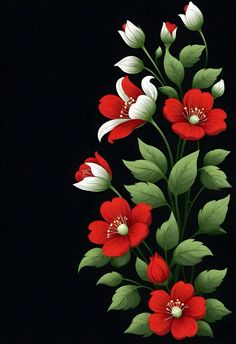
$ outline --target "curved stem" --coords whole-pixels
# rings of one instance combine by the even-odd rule
[[[184,151],[186,144],[187,141],[185,140],[183,140],[182,143],[181,151],[180,152],[179,159],[181,159],[184,153]]]
[[[118,197],[122,197],[120,193],[111,185],[109,187]]]
[[[161,80],[157,75],[158,74],[156,74],[150,69],[146,67],[144,67],[144,69],[150,72],[159,82],[163,87],[163,82]]]
[[[143,288],[145,288],[153,291],[155,289],[150,287],[149,287],[139,283],[140,282],[137,282],[131,279],[123,278],[124,281],[130,282],[135,284]]]
[[[176,162],[177,162],[179,158],[180,148],[180,147],[182,140],[183,139],[179,138],[177,147],[176,156]]]
[[[153,253],[150,247],[145,241],[144,239],[142,243],[143,243],[143,244],[147,249],[150,255],[153,256]]]
[[[195,266],[192,266],[191,276],[190,279],[190,283],[193,283],[194,276],[195,270]]]
[[[205,46],[205,68],[207,67],[208,61],[208,48],[206,40],[202,31],[200,30],[199,29],[199,33],[201,36]]]
[[[178,200],[178,195],[176,195],[174,196],[175,204],[176,213],[177,221],[180,233],[181,234],[180,218],[180,214]]]
[[[146,258],[145,257],[143,253],[139,247],[136,247],[137,251],[142,258],[146,263],[148,263]]]
[[[150,55],[144,45],[143,48],[142,48],[145,53],[153,65],[160,76],[163,82],[161,82],[162,86],[164,86],[166,84],[164,79],[158,67],[157,66],[157,65]]]

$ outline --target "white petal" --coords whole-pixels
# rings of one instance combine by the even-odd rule
[[[155,101],[156,101],[158,93],[156,87],[149,81],[152,79],[154,79],[155,78],[151,76],[147,76],[143,78],[141,84],[143,90],[145,94],[151,98]]]
[[[106,122],[99,128],[98,133],[98,140],[101,141],[102,137],[109,132],[118,125],[122,123],[131,120],[129,119],[114,119]]]
[[[118,30],[120,31],[118,31],[122,38],[125,42],[126,44],[132,48],[136,48],[136,43],[133,43],[135,42],[129,40],[126,35],[124,31]]]
[[[95,163],[87,162],[86,161],[86,165],[88,165],[91,169],[91,173],[92,171],[93,176],[105,179],[109,181],[110,179],[111,181],[111,177],[109,173],[101,166]]]
[[[81,181],[72,185],[82,190],[94,192],[101,192],[107,190],[109,186],[109,183],[104,179],[93,177],[86,177]]]
[[[122,81],[124,78],[125,77],[121,77],[121,78],[117,80],[116,85],[116,89],[119,96],[124,102],[126,102],[130,99],[129,98],[125,93],[122,87]]]
[[[195,12],[196,14],[196,15],[200,16],[204,16],[203,15],[199,8],[190,1],[188,6],[187,8],[186,15],[189,10],[190,12],[190,10]]]
[[[177,39],[176,38],[177,27],[173,30],[172,35],[173,40]]]
[[[154,113],[156,109],[156,104],[154,100],[146,95],[140,95],[137,99],[136,103],[132,104],[129,110],[129,114],[130,118],[135,119],[139,119],[143,120],[148,121]]]
[[[179,16],[183,22],[186,27],[188,24],[187,19],[186,21],[186,16],[183,14],[179,14]]]

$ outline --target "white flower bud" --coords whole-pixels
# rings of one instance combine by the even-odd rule
[[[179,14],[179,15],[182,20],[184,24],[189,30],[194,31],[200,31],[202,27],[204,20],[203,15],[199,8],[190,1],[188,5],[186,5],[184,9],[185,11],[185,15],[183,14]]]
[[[175,41],[176,37],[177,26],[168,22],[163,22],[162,28],[161,30],[160,37],[161,39],[164,44],[171,44]]]
[[[145,40],[145,35],[141,28],[140,28],[136,26],[131,22],[127,20],[126,24],[123,25],[123,30],[120,30],[118,31],[125,43],[132,48],[141,48],[144,46]]]
[[[123,72],[130,74],[136,74],[140,72],[144,69],[144,65],[142,61],[142,60],[137,57],[133,56],[127,56],[115,64],[115,66],[119,67]]]
[[[215,83],[212,87],[211,92],[214,98],[216,98],[220,97],[224,94],[225,88],[224,80],[222,78],[219,82]]]
[[[161,47],[158,47],[156,51],[155,52],[155,56],[156,60],[160,57],[162,56],[163,52]]]

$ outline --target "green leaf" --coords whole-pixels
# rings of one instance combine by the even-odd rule
[[[143,261],[139,258],[137,257],[136,259],[135,268],[138,275],[141,279],[145,281],[149,281],[147,274],[147,267],[148,267],[147,263]]]
[[[225,276],[227,272],[227,270],[228,269],[220,270],[213,269],[208,271],[206,270],[201,272],[196,278],[194,283],[196,292],[199,293],[210,293],[215,291],[218,286],[222,283]]]
[[[205,166],[200,169],[200,178],[203,185],[207,188],[213,190],[218,190],[222,188],[229,188],[232,186],[228,183],[226,174],[216,166]]]
[[[78,273],[84,267],[88,266],[95,267],[101,267],[105,265],[110,261],[110,257],[104,256],[101,248],[93,248],[86,253],[84,257],[81,261],[78,268]]]
[[[138,290],[139,286],[130,285],[126,285],[119,288],[115,291],[115,293],[112,298],[112,302],[107,311],[112,310],[127,310],[131,308],[135,308],[139,303],[141,299]]]
[[[138,138],[139,149],[141,154],[144,159],[152,162],[157,166],[159,167],[163,174],[164,176],[167,172],[168,164],[167,165],[167,160],[164,154],[157,148],[153,146],[145,144],[144,142],[139,139]]]
[[[163,178],[163,173],[159,167],[154,163],[152,161],[144,160],[129,161],[123,160],[123,162],[127,168],[131,171],[133,175],[137,180],[149,182],[156,182],[161,179]]]
[[[227,233],[223,228],[219,227],[215,227],[215,228],[204,229],[204,230],[199,229],[196,233],[198,235],[206,234],[213,235],[220,235],[227,234]]]
[[[124,333],[129,333],[144,336],[142,337],[147,337],[151,336],[153,332],[151,330],[149,326],[148,319],[151,314],[144,312],[146,313],[141,313],[135,316],[132,321],[130,326],[128,328]]]
[[[161,92],[161,93],[165,95],[169,98],[174,98],[179,99],[178,93],[177,92],[173,87],[167,86],[162,86],[157,89]]]
[[[125,265],[129,262],[131,255],[129,250],[125,255],[117,257],[112,257],[111,260],[111,265],[116,268],[119,268]]]
[[[165,251],[173,249],[178,244],[179,240],[179,232],[177,223],[174,215],[172,211],[170,217],[166,222],[162,224],[161,228],[157,230],[156,234],[156,238],[157,242]]]
[[[168,49],[166,49],[166,51],[164,59],[164,69],[167,76],[173,83],[179,86],[180,86],[183,80],[184,76],[184,68],[181,62],[173,56],[170,53]]]
[[[208,166],[211,165],[215,166],[218,165],[223,162],[226,157],[226,156],[231,152],[226,150],[220,149],[214,149],[216,150],[209,151],[205,156],[203,160],[203,162],[204,166]]]
[[[193,45],[189,45],[184,47],[181,51],[179,57],[179,59],[185,68],[187,68],[191,67],[200,60],[200,57],[205,47],[204,45],[199,45],[195,44]]]
[[[211,298],[206,300],[206,306],[207,310],[206,315],[204,319],[205,320],[210,323],[212,323],[218,320],[221,320],[224,316],[228,315],[232,312],[225,307],[223,303],[216,299]]]
[[[179,244],[176,248],[173,254],[173,262],[184,266],[192,266],[197,264],[201,262],[203,257],[211,255],[212,256],[213,255],[211,251],[201,242],[200,241],[196,241],[193,239],[187,239]]]
[[[213,334],[212,330],[210,326],[207,322],[201,320],[197,320],[198,328],[198,330],[197,335],[200,336],[207,336],[213,338]]]
[[[197,175],[197,161],[199,153],[199,151],[196,151],[184,157],[177,162],[173,167],[170,173],[169,179],[168,182],[168,187],[171,192],[176,195],[179,195],[188,191],[193,184]]]
[[[140,182],[133,185],[124,186],[131,194],[132,200],[135,204],[140,204],[138,203],[144,202],[152,206],[152,208],[156,208],[167,205],[167,202],[163,193],[159,187],[152,183],[148,183]]]
[[[112,287],[118,286],[122,282],[123,278],[121,274],[118,273],[113,271],[113,272],[108,273],[104,275],[97,281],[96,285],[103,284]]]
[[[202,89],[211,87],[222,70],[222,68],[217,69],[209,68],[207,69],[202,69],[197,72],[194,76],[192,83],[192,88],[200,88]]]

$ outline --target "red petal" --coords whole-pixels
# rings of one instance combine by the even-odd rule
[[[131,97],[135,99],[136,100],[138,96],[139,96],[144,94],[142,90],[135,85],[129,80],[128,76],[125,76],[123,80],[122,81],[122,87],[125,94],[129,97]]]
[[[194,296],[196,297],[191,298],[187,304],[186,303],[186,308],[184,309],[183,314],[184,316],[188,316],[192,317],[197,320],[204,318],[206,313],[206,300],[202,297],[198,296]]]
[[[182,303],[186,304],[193,296],[194,294],[194,290],[193,286],[189,283],[185,283],[182,281],[178,281],[180,282],[175,283],[171,290],[171,297],[174,301],[177,299],[179,299]]]
[[[186,120],[182,113],[184,110],[183,104],[178,100],[174,98],[170,98],[166,100],[165,105],[163,109],[163,114],[165,118],[169,121],[173,123],[178,122],[185,122]]]
[[[109,225],[107,222],[101,221],[93,221],[89,226],[89,230],[91,230],[90,234],[89,235],[89,240],[94,243],[97,244],[104,244],[107,239],[107,231],[109,227]]]
[[[203,92],[202,94],[201,90],[197,89],[192,89],[185,93],[183,100],[184,106],[186,106],[188,108],[193,108],[197,107],[201,109],[202,108],[204,108],[204,112],[207,112],[211,110],[213,106],[214,100],[212,96],[209,92]]]
[[[178,318],[173,319],[171,326],[171,331],[174,338],[178,340],[181,340],[187,337],[193,337],[197,334],[198,328],[196,320],[190,317],[182,316],[183,317],[176,319]]]
[[[108,118],[113,119],[119,118],[121,113],[122,108],[124,104],[124,101],[119,97],[115,95],[106,95],[100,99],[100,103],[98,107],[101,114]]]
[[[177,26],[176,25],[169,22],[166,22],[165,24],[167,29],[169,32],[169,33],[173,34],[172,33],[175,29]]]
[[[201,139],[205,134],[204,130],[201,126],[197,125],[194,125],[187,122],[183,123],[174,123],[172,126],[172,130],[177,134],[184,140],[190,140],[192,141]]]
[[[207,121],[202,124],[202,128],[205,130],[206,134],[211,135],[215,135],[225,130],[226,128],[226,124],[224,121],[224,120],[227,116],[227,114],[221,109],[214,109],[207,113]]]
[[[106,160],[97,152],[95,152],[95,156],[98,163],[100,165],[112,176],[112,172],[110,167]]]
[[[170,295],[165,291],[163,290],[157,290],[152,292],[151,293],[151,297],[149,301],[149,308],[153,311],[157,313],[164,313],[166,316],[166,306],[167,304],[171,299]]]
[[[103,247],[103,251],[104,255],[108,256],[113,257],[121,256],[128,252],[130,248],[130,245],[128,236],[123,236],[117,235],[117,236],[111,239],[107,240]]]
[[[144,203],[140,203],[133,208],[132,213],[131,226],[133,223],[140,222],[147,224],[149,226],[151,223],[151,211],[152,207],[151,206]]]
[[[164,336],[165,335],[170,331],[172,320],[172,318],[165,320],[168,318],[168,314],[164,313],[166,314],[151,314],[148,319],[150,328],[151,330],[160,336]]]
[[[139,245],[147,236],[149,232],[148,226],[146,224],[140,223],[134,223],[129,229],[128,237],[129,237],[131,247],[135,247]]]
[[[119,197],[115,197],[111,202],[107,201],[102,204],[100,208],[100,211],[102,216],[106,221],[110,223],[118,217],[118,216],[127,217],[129,222],[129,220],[131,216],[131,210],[129,205],[127,201],[123,198]]]
[[[132,119],[130,120],[118,125],[113,129],[112,130],[109,135],[108,138],[109,143],[113,143],[114,140],[120,139],[126,137],[131,133],[132,133],[134,129],[140,126],[146,122],[142,120],[132,120]]]

